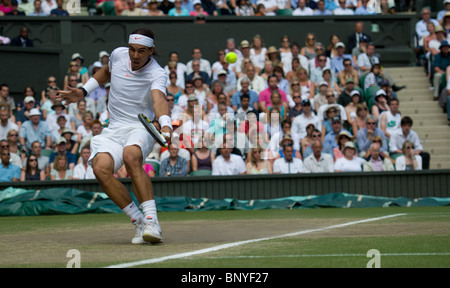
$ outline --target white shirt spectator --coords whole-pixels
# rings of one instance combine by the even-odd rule
[[[304,9],[300,9],[299,7],[295,9],[292,14],[294,16],[313,16],[315,11],[308,7],[304,7]]]
[[[359,157],[355,157],[351,160],[346,159],[345,157],[342,157],[337,160],[335,164],[334,169],[342,172],[362,172],[362,166],[364,163],[364,159],[363,159]]]
[[[353,10],[348,8],[344,8],[344,9],[340,7],[339,7],[332,11],[333,14],[338,16],[349,15],[354,15],[354,11]]]
[[[243,173],[246,172],[246,166],[244,161],[241,156],[234,154],[230,154],[230,158],[229,161],[225,161],[225,159],[221,156],[223,155],[218,156],[214,161],[212,166],[212,175],[238,175]]]
[[[404,155],[402,155],[396,158],[395,167],[396,171],[405,171],[406,169],[406,159]],[[414,170],[422,170],[422,159],[420,155],[415,155],[415,160],[417,161],[418,167]]]
[[[7,134],[10,130],[14,130],[19,131],[18,125],[14,123],[9,119],[7,124],[6,126],[0,125],[0,139],[7,139]]]
[[[321,121],[320,121],[319,117],[314,114],[314,112],[311,112],[311,116],[310,118],[306,118],[304,114],[299,115],[295,117],[292,123],[291,130],[292,137],[294,141],[294,149],[299,151],[300,147],[299,145],[300,139],[302,139],[307,135],[306,128],[310,123],[314,124],[315,128],[321,131],[322,127]]]
[[[411,130],[410,131],[407,136],[404,135],[402,129],[398,129],[392,134],[391,135],[389,143],[389,151],[392,153],[396,151],[397,150],[402,150],[403,143],[407,140],[411,141],[414,145],[415,150],[423,150],[423,147],[421,143],[420,139],[418,135],[415,131]]]
[[[304,169],[302,160],[299,159],[294,157],[291,162],[287,162],[284,157],[283,158],[279,158],[274,161],[274,165],[273,172],[276,173],[287,174],[291,174],[302,173]]]
[[[329,172],[330,173],[334,172],[334,162],[333,157],[329,154],[325,153],[321,153],[321,155],[318,161],[317,160],[313,153],[305,159],[303,165],[304,163],[304,173],[325,173]]]
[[[88,165],[86,169],[83,163],[79,163],[74,167],[73,174],[73,179],[96,179],[95,175],[94,174],[93,169],[91,165]]]

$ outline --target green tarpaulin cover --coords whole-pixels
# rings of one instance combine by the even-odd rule
[[[450,205],[450,198],[437,198],[433,197],[412,199],[400,197],[398,198],[380,197],[342,193],[332,193],[323,195],[296,196],[263,200],[218,199],[179,197],[155,197],[158,211],[194,211],[217,210],[241,210],[264,209],[290,209],[313,208],[342,208],[365,207],[392,207],[443,206]],[[10,187],[0,192],[0,216],[19,216],[65,214],[98,213],[123,213],[120,209],[111,201],[105,193],[97,192],[89,192],[76,189],[63,189],[57,188],[38,190],[31,190],[19,189]]]

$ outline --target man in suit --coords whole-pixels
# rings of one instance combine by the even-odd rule
[[[363,34],[364,27],[363,22],[356,22],[355,25],[355,32],[349,35],[348,38],[347,53],[352,53],[353,48],[358,47],[359,47],[359,39],[363,36],[365,36],[367,38],[367,42],[371,43],[371,38],[368,34],[364,33]]]
[[[29,31],[27,27],[23,26],[22,26],[20,30],[19,36],[16,37],[12,39],[10,44],[11,46],[28,47],[34,47],[33,42],[32,40],[28,38]]]

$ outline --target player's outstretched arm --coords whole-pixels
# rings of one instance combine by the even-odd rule
[[[59,90],[57,95],[56,100],[63,101],[67,105],[72,103],[76,103],[82,100],[91,92],[98,88],[99,86],[104,84],[109,81],[110,77],[109,66],[105,65],[90,78],[87,83],[82,86],[82,88],[76,88],[68,87],[68,91]]]
[[[171,137],[172,130],[171,119],[169,115],[169,110],[168,105],[163,92],[159,90],[155,89],[153,90],[152,91],[153,107],[154,109],[155,117],[160,123],[161,128],[161,132],[165,133],[166,140],[169,141]]]

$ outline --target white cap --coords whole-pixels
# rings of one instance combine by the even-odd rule
[[[219,71],[217,75],[224,75],[222,74],[227,75],[227,72],[223,69]]]
[[[93,64],[93,68],[102,68],[103,67],[100,61],[95,61]]]
[[[107,56],[109,57],[111,55],[106,51],[102,51],[99,53],[99,57],[101,60],[102,57]]]
[[[67,143],[66,139],[64,138],[66,137],[61,137],[57,140],[56,144],[58,145],[64,142],[65,143]]]
[[[202,4],[200,0],[194,0],[192,3],[194,7],[196,4],[200,4],[201,5]]]
[[[354,90],[351,92],[351,96],[358,95],[360,96],[361,95],[359,91],[358,90]]]
[[[338,42],[335,46],[335,48],[341,47],[345,48],[345,44],[342,42]]]
[[[42,113],[38,110],[40,109],[34,108],[30,110],[29,116],[36,116],[36,115],[40,116],[41,114]]]
[[[26,96],[24,99],[24,103],[35,102],[35,98],[32,96]]]

